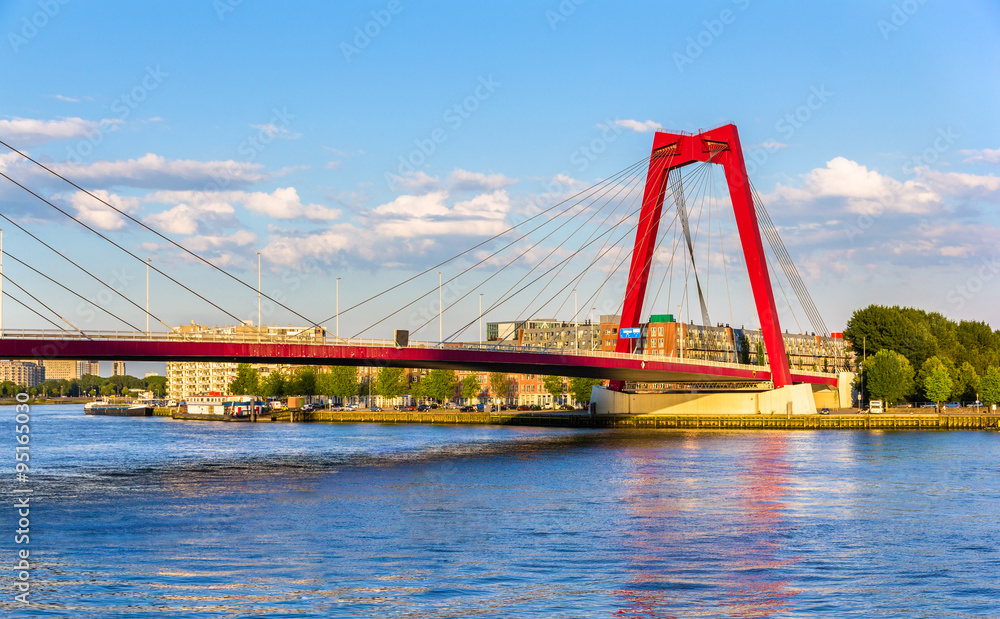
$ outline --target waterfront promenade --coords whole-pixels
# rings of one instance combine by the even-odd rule
[[[306,412],[292,411],[297,422],[457,425],[489,425],[594,428],[695,429],[831,430],[852,429],[987,430],[997,430],[1000,415],[974,411],[942,414],[908,413],[868,414],[846,411],[828,415],[704,415],[632,414],[590,415],[586,410],[568,411],[532,411],[462,412],[455,410],[436,409],[425,411],[372,411],[368,410],[342,411],[323,410]],[[289,411],[280,411],[258,421],[287,422],[291,420]],[[169,417],[170,409],[158,409],[157,414]]]

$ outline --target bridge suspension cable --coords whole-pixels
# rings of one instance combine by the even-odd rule
[[[95,275],[67,256],[62,252],[56,249],[9,217],[0,212],[0,217],[13,225],[40,244],[72,265],[103,286],[106,284]],[[145,313],[145,309],[137,304],[113,287],[108,287],[109,290]],[[148,314],[173,332],[174,328],[169,326],[154,314],[150,313]],[[6,251],[5,254],[10,255]]]
[[[319,325],[271,296],[266,294],[191,250],[156,230],[71,180],[32,158],[28,155],[0,139],[0,144],[23,158],[115,211],[120,215],[170,244],[200,262],[221,273],[230,279],[249,289],[315,327],[323,328]],[[57,210],[80,224],[140,262],[146,262],[53,204],[0,171],[2,176]],[[152,269],[233,319],[239,324],[243,320],[227,311],[168,275],[154,265]]]
[[[527,237],[578,206],[602,186],[613,187],[616,181],[643,165],[648,157],[634,163],[613,175],[541,211],[521,222],[498,233],[470,248],[436,264],[392,286],[353,305],[341,313],[345,313],[361,306],[425,275],[493,241],[506,235],[568,203],[568,205],[556,214],[552,219],[544,221],[466,269],[457,275],[450,278],[446,283],[451,283],[461,275],[488,261]],[[434,292],[437,286],[420,295],[405,305],[358,332],[354,337],[357,337]],[[554,232],[545,237],[551,236]]]

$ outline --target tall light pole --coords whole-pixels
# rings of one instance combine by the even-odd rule
[[[149,274],[150,276],[149,270],[151,258],[147,258],[146,263],[146,328],[145,330],[148,338],[150,332],[149,325]]]
[[[258,313],[257,332],[258,336],[257,339],[259,343],[261,338],[262,324],[261,299],[261,256],[260,251],[256,252],[258,260]]]
[[[340,339],[339,332],[339,282],[341,278],[339,276],[336,280],[336,321],[335,334],[338,340]]]
[[[483,341],[482,318],[483,314],[482,309],[482,303],[483,293],[479,293],[479,343],[482,344],[484,340]]]
[[[438,272],[439,280],[439,346],[443,348],[443,305],[442,282],[442,276],[441,272]]]
[[[594,330],[593,314],[596,308],[592,306],[589,319],[591,331],[591,339],[592,343],[591,347],[591,351],[596,350],[596,345],[599,345],[603,336],[599,327],[598,332],[599,337],[596,341],[593,336]]]
[[[683,322],[681,318],[681,314],[683,303],[678,305],[678,320],[679,348],[679,358],[683,360],[684,336],[684,326]]]
[[[579,349],[579,339],[578,316],[577,290],[574,287],[573,291],[574,297],[574,312],[573,316],[574,322],[574,347],[577,352]]]

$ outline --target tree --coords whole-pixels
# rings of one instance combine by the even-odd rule
[[[246,363],[241,363],[237,365],[237,373],[236,377],[230,384],[228,388],[229,394],[236,395],[256,395],[260,389],[259,372]]]
[[[409,395],[414,400],[419,400],[428,396],[426,392],[426,385],[422,377],[416,377],[408,386]]]
[[[762,340],[758,340],[755,347],[756,355],[756,366],[766,366],[766,353],[764,344]]]
[[[563,394],[563,387],[564,381],[563,377],[557,376],[545,376],[543,379],[543,385],[546,391],[551,394],[554,400]]]
[[[434,369],[424,378],[424,395],[440,401],[448,399],[454,396],[459,381],[454,370]]]
[[[407,390],[407,379],[405,371],[400,368],[381,367],[375,379],[374,393],[385,398],[394,398],[399,397],[405,394]]]
[[[143,379],[144,387],[147,390],[152,392],[155,396],[161,398],[166,396],[166,376],[149,376]]]
[[[112,396],[116,394],[116,388],[114,384],[107,382],[100,386],[100,395],[105,396]]]
[[[286,380],[282,372],[276,370],[269,373],[267,377],[261,382],[260,386],[261,396],[269,398],[277,398],[286,395]]]
[[[980,379],[973,366],[968,361],[964,361],[958,369],[952,393],[952,398],[961,401],[972,401],[976,399],[976,394],[979,388]]]
[[[875,355],[864,362],[863,373],[865,386],[870,398],[884,400],[887,406],[899,401],[912,390],[914,371],[908,360],[902,355],[894,351],[882,349]]]
[[[482,385],[478,375],[469,375],[464,378],[461,381],[460,391],[461,397],[467,400],[476,398],[482,390]]]
[[[292,377],[290,377],[287,391],[289,395],[312,396],[317,395],[317,380],[315,367],[310,366],[305,366],[298,369]]]
[[[737,356],[737,362],[744,365],[750,365],[751,361],[750,356],[750,348],[749,339],[745,333],[740,329],[736,340]]]
[[[498,403],[501,403],[509,397],[513,386],[513,381],[509,374],[498,372],[491,372],[488,376],[490,395],[497,400]]]
[[[574,377],[570,379],[569,386],[569,391],[572,395],[575,401],[580,402],[590,402],[593,387],[602,384],[601,379],[594,379]]]
[[[358,368],[354,366],[334,366],[329,371],[323,395],[332,396],[343,399],[356,395],[358,382]]]
[[[953,382],[944,364],[936,356],[928,359],[921,368],[921,373],[923,377],[922,384],[925,395],[932,401],[939,405],[942,401],[946,401],[951,394],[953,386]]]
[[[987,367],[986,371],[980,380],[979,395],[982,402],[988,406],[1000,403],[1000,369],[992,365]]]

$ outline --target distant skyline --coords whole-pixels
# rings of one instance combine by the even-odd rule
[[[115,2],[91,3],[13,1],[1,5],[0,137],[254,286],[261,252],[263,288],[315,321],[336,314],[336,278],[340,278],[340,310],[524,219],[537,203],[576,192],[648,155],[654,129],[693,131],[733,121],[739,128],[751,176],[831,330],[840,331],[853,310],[870,303],[909,305],[999,327],[1000,135],[996,111],[1000,93],[1000,7],[994,2],[849,1],[835,5],[731,0],[673,5],[648,2],[607,4],[577,0],[486,4],[389,2],[271,4],[224,0],[155,4]],[[88,197],[0,149],[0,169],[192,287],[225,300],[238,315],[256,321],[257,295],[231,285]],[[2,212],[91,269],[108,286],[145,305],[145,266],[81,232],[80,228],[0,177]],[[141,326],[146,317],[81,275],[6,222],[3,248]],[[169,324],[227,324],[231,319],[152,274],[150,309]],[[127,328],[43,283],[10,258],[3,268],[13,281],[28,282],[85,328]],[[389,296],[382,305],[341,315],[341,334],[352,335],[399,299]],[[52,327],[5,300],[4,329]],[[474,293],[447,319],[456,325],[476,320]],[[748,303],[731,301],[725,322],[750,323]],[[407,325],[436,315],[436,298],[412,309]],[[265,323],[302,324],[300,318],[267,307]],[[402,320],[366,332],[364,336],[387,336]],[[593,301],[595,308],[615,307],[613,295]],[[498,311],[484,320],[513,319],[511,312]],[[782,315],[783,327],[796,330],[792,317]]]

